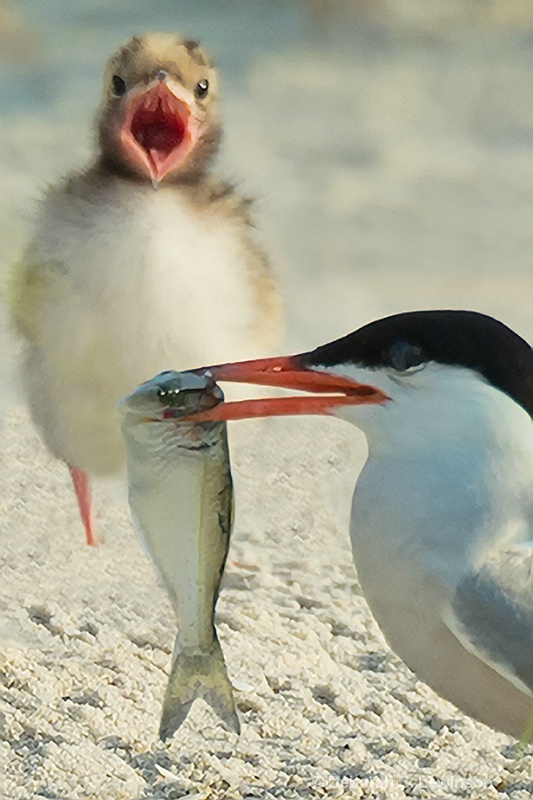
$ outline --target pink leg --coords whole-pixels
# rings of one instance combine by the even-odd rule
[[[91,546],[98,546],[98,540],[96,534],[96,529],[92,507],[90,485],[88,476],[86,472],[77,468],[69,467],[71,476],[73,483],[85,532],[87,544]]]

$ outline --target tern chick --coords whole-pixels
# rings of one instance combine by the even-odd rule
[[[255,240],[249,202],[212,176],[209,169],[220,140],[221,127],[218,111],[218,76],[209,57],[197,43],[172,34],[154,34],[133,38],[110,58],[105,74],[103,102],[97,117],[98,152],[86,169],[71,175],[45,193],[32,242],[11,277],[11,307],[13,323],[24,341],[22,379],[33,419],[50,451],[70,467],[88,543],[96,543],[88,474],[111,475],[123,468],[124,454],[116,410],[117,401],[155,373],[172,367],[182,370],[202,362],[269,352],[278,340],[281,328],[280,300],[267,259]]]

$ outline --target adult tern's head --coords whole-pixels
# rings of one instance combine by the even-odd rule
[[[441,413],[455,415],[457,420],[473,400],[478,400],[475,385],[488,386],[508,396],[529,413],[533,414],[533,352],[527,342],[497,320],[477,312],[447,310],[409,312],[377,320],[340,339],[303,354],[213,366],[207,370],[216,381],[242,382],[312,392],[315,396],[280,397],[221,404],[206,414],[205,419],[241,419],[250,417],[302,414],[326,414],[341,417],[360,427],[370,439],[393,433],[388,422],[394,420],[397,435],[405,435],[401,419],[413,426],[410,435],[416,435],[416,428],[439,427],[454,420],[443,420]]]

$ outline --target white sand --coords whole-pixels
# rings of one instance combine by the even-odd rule
[[[533,792],[532,756],[517,758],[512,741],[469,720],[426,688],[391,654],[372,621],[358,587],[347,536],[349,498],[364,451],[363,440],[347,426],[331,421],[268,421],[258,432],[250,422],[234,427],[234,471],[237,482],[237,520],[217,622],[231,676],[237,685],[243,733],[236,743],[200,705],[167,747],[155,738],[176,626],[170,606],[134,535],[125,510],[101,487],[96,496],[104,542],[99,551],[85,548],[66,469],[48,458],[21,409],[11,414],[1,434],[0,766],[6,765],[1,800],[55,799],[242,798],[456,798],[529,800]],[[11,64],[0,77],[3,119],[0,134],[0,259],[3,269],[16,249],[20,224],[40,184],[82,160],[89,141],[88,120],[100,92],[100,65],[108,51],[134,29],[179,27],[207,41],[224,71],[224,113],[228,129],[223,165],[262,197],[261,218],[279,262],[287,295],[290,349],[311,347],[383,314],[414,307],[471,307],[496,315],[533,341],[533,51],[530,32],[513,19],[505,31],[484,23],[421,33],[405,19],[396,27],[381,13],[373,19],[370,3],[360,2],[361,18],[318,30],[303,21],[294,4],[245,3],[174,2],[149,5],[122,1],[48,4],[23,0],[19,5],[41,44],[29,80],[21,65]],[[9,341],[0,330],[0,399],[9,398]]]

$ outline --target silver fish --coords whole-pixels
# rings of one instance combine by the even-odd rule
[[[120,403],[122,414],[122,433],[126,443],[130,508],[137,531],[160,576],[178,616],[178,631],[172,659],[171,673],[164,700],[159,735],[164,740],[173,734],[185,719],[195,699],[201,698],[213,708],[228,728],[238,733],[240,728],[231,685],[214,625],[214,611],[229,544],[232,521],[232,483],[225,422],[180,422],[180,417],[214,407],[223,400],[223,393],[210,377],[170,371],[162,373],[139,387]]]

